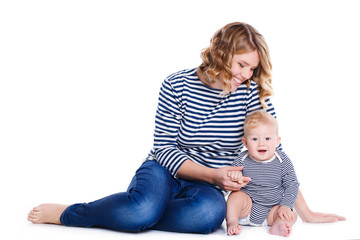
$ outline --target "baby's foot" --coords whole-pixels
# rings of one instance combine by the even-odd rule
[[[289,236],[291,231],[291,227],[289,223],[283,222],[277,221],[279,222],[275,222],[269,230],[270,233],[276,235],[288,237]]]
[[[227,233],[229,236],[234,235],[239,235],[241,231],[241,227],[240,225],[236,223],[237,224],[231,224],[227,226]]]
[[[63,212],[68,206],[69,205],[51,204],[42,204],[34,208],[28,215],[28,220],[34,223],[44,223],[57,224],[61,224],[60,219],[60,217]]]

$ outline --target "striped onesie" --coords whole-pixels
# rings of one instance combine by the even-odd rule
[[[252,207],[251,212],[247,219],[251,225],[258,226],[263,224],[266,219],[269,212],[273,206],[278,205],[289,206],[292,210],[298,193],[299,184],[290,158],[283,152],[277,149],[273,158],[266,161],[257,161],[252,158],[247,151],[242,152],[235,160],[232,165],[235,166],[245,166],[242,172],[243,176],[251,177],[251,181],[244,187],[240,190],[249,195],[252,200]]]
[[[171,75],[164,80],[160,92],[155,121],[154,143],[153,148],[148,155],[146,159],[156,161],[170,172],[172,176],[175,176],[182,163],[187,160],[212,168],[218,168],[231,165],[233,161],[240,152],[243,145],[241,140],[244,134],[243,127],[245,117],[252,111],[259,110],[263,108],[260,103],[257,89],[258,85],[251,80],[249,90],[245,84],[240,85],[237,90],[225,95],[221,95],[222,90],[211,88],[201,82],[196,73],[196,68],[177,72]],[[268,102],[269,107],[267,111],[274,115],[275,113],[271,103]]]

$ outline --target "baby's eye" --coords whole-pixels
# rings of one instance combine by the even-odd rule
[[[255,138],[250,139],[253,141],[257,141],[259,139]]]
[[[266,137],[266,141],[270,141],[272,139],[270,137]]]

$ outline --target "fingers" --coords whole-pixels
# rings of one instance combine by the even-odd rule
[[[234,171],[239,171],[243,170],[244,166],[232,166],[228,168],[232,168],[229,170]]]
[[[325,223],[332,222],[342,221],[346,220],[346,218],[333,214],[322,214],[322,217],[318,219],[319,220],[317,222],[321,223]]]
[[[290,222],[291,220],[292,222],[293,218],[291,212],[287,211],[285,213],[285,219]]]
[[[242,176],[242,173],[239,171],[229,171],[227,174],[227,175],[230,179],[232,181],[237,181],[241,180]]]
[[[307,219],[307,222],[316,223],[325,223],[341,221],[347,220],[344,217],[333,214],[327,214],[315,212],[314,211],[309,219]]]
[[[227,175],[230,179],[232,181],[237,181],[239,180],[241,176],[241,172],[237,171],[229,171],[227,174]]]
[[[248,184],[250,182],[247,182],[239,180],[237,181],[230,181],[230,183],[228,183],[226,191],[237,191],[239,190]]]
[[[323,214],[324,216],[325,217],[333,219],[336,219],[336,221],[343,221],[347,219],[344,217],[333,214]]]
[[[278,212],[277,214],[280,219],[285,220],[291,222],[289,221],[293,221],[294,217],[294,216],[291,209],[283,206],[281,206],[280,208],[279,206]]]
[[[242,187],[246,186],[251,180],[251,178],[249,177],[241,176],[239,180],[235,181],[241,185],[241,187]]]
[[[237,191],[241,189],[241,184],[238,183],[233,181],[229,181],[226,185],[224,190],[229,191]]]
[[[227,171],[226,175],[229,179],[231,182],[232,183],[227,183],[225,187],[224,185],[224,190],[229,191],[237,191],[248,184],[251,180],[251,178],[249,177],[243,176],[241,171],[245,167],[241,166],[233,166],[231,167],[227,167],[226,171]]]
[[[251,181],[251,178],[250,177],[242,176],[242,180],[243,182],[247,182],[247,183]]]
[[[238,171],[229,171],[228,170],[227,175],[232,181],[237,181],[241,180],[243,182],[250,182],[252,178],[244,176],[243,177],[242,172]]]

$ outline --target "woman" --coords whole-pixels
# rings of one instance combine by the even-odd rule
[[[271,65],[268,48],[262,36],[250,25],[243,23],[231,23],[216,32],[209,47],[202,52],[203,63],[197,68],[177,72],[165,79],[161,88],[156,116],[154,146],[146,160],[137,171],[127,191],[119,193],[85,204],[75,204],[68,206],[56,204],[43,204],[33,209],[28,216],[28,220],[35,223],[49,223],[89,227],[95,226],[123,231],[141,231],[149,228],[167,231],[205,233],[212,232],[222,224],[226,211],[226,206],[223,191],[238,190],[242,185],[229,179],[227,172],[231,170],[240,170],[240,167],[230,167],[233,160],[239,154],[242,144],[244,117],[251,112],[263,108],[275,115],[274,109],[268,99],[272,95],[271,78]],[[300,191],[294,207],[302,220],[308,222],[330,222],[344,219],[336,215],[315,213],[310,211]]]

